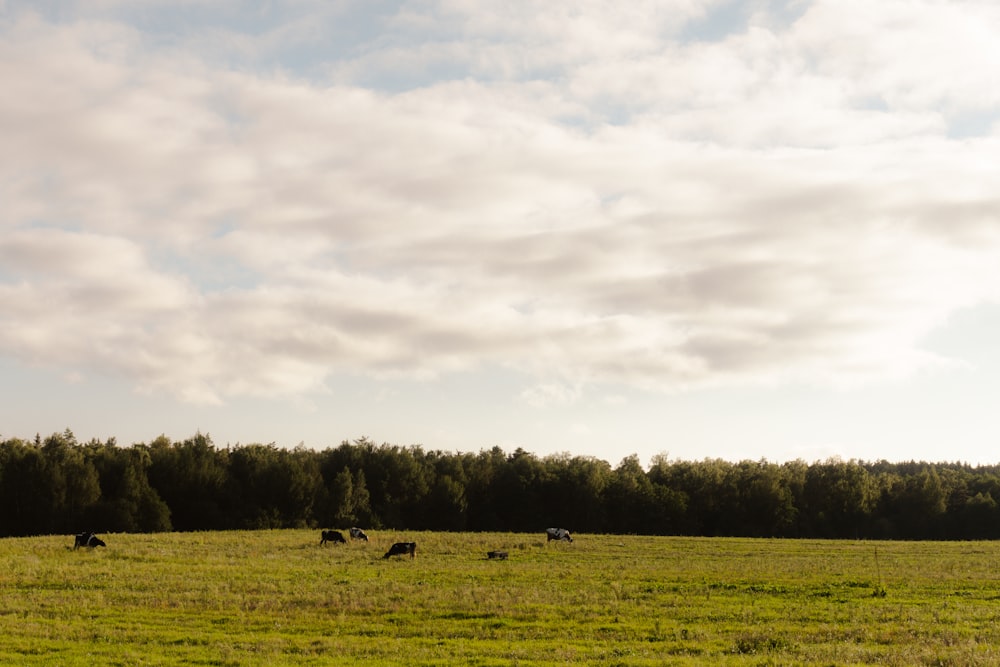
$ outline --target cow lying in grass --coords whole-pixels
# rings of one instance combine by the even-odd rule
[[[413,559],[415,556],[416,542],[399,542],[392,545],[388,551],[384,554],[383,558],[387,560],[390,556],[403,555],[409,554]]]
[[[368,543],[369,539],[365,532],[361,529],[356,527],[352,527],[349,531],[350,537],[354,539],[362,540]]]
[[[321,546],[328,542],[339,543],[346,543],[344,536],[339,531],[331,530],[324,530],[321,534]]]
[[[95,535],[93,532],[82,532],[82,533],[75,535],[74,548],[85,547],[93,548],[100,547],[106,547],[106,543]]]
[[[490,551],[487,554],[488,559],[508,560],[508,552],[504,551]]]

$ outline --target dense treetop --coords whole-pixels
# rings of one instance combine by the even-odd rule
[[[658,456],[645,469],[634,454],[614,465],[592,457],[563,454],[540,457],[520,449],[508,454],[498,446],[475,453],[429,451],[419,446],[378,445],[365,438],[323,450],[284,449],[268,443],[217,447],[206,434],[175,442],[164,437],[122,448],[114,440],[79,443],[70,430],[43,438],[0,440],[0,536],[80,532],[136,532],[305,527],[362,527],[420,530],[532,532],[558,525],[579,533],[622,533],[725,536],[926,539],[986,539],[1000,536],[1000,466],[972,466],[960,463],[841,461],[771,463],[765,460],[732,462],[716,459],[684,461]]]

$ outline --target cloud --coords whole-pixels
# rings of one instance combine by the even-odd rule
[[[897,0],[873,4],[852,0],[846,3],[825,0],[816,3],[795,27],[792,41],[814,60],[819,74],[850,84],[849,92],[857,98],[880,98],[892,109],[937,109],[945,113],[968,107],[995,107],[1000,99],[994,86],[987,85],[991,73],[1000,62],[1000,53],[995,44],[996,31],[1000,26],[1000,9],[993,3],[975,1],[959,3],[926,2],[914,3]],[[954,48],[960,42],[964,48]]]
[[[539,406],[577,400],[589,383],[665,390],[737,383],[866,381],[942,363],[918,347],[922,336],[958,308],[998,299],[997,136],[948,138],[956,110],[997,110],[995,94],[965,55],[884,59],[886,46],[970,39],[984,47],[997,36],[995,10],[978,3],[853,4],[841,12],[818,0],[793,17],[764,5],[742,28],[713,40],[691,39],[683,30],[720,6],[692,1],[621,6],[601,2],[516,5],[475,11],[465,2],[403,4],[367,21],[380,29],[348,55],[312,49],[306,75],[245,56],[262,39],[278,54],[305,17],[278,4],[274,24],[262,33],[221,22],[236,42],[208,45],[201,30],[178,29],[176,41],[109,9],[59,22],[34,14],[10,12],[0,25],[0,69],[11,100],[0,107],[0,134],[11,141],[0,171],[0,355],[126,375],[139,388],[212,404],[234,396],[300,395],[321,390],[329,376],[344,373],[424,377],[485,367],[511,368],[534,378],[521,398]],[[375,84],[404,61],[411,70],[406,87]]]
[[[582,391],[580,387],[557,383],[542,383],[525,389],[521,395],[521,399],[530,406],[537,408],[546,408],[554,406],[562,406],[574,403],[581,397]]]

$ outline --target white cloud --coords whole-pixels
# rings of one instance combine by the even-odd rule
[[[283,68],[225,67],[180,35],[189,52],[111,16],[56,24],[31,14],[0,23],[0,72],[11,95],[0,108],[0,132],[11,148],[0,164],[0,354],[124,373],[142,388],[208,404],[239,395],[300,394],[320,390],[331,373],[429,376],[486,366],[518,369],[540,379],[521,398],[539,406],[578,401],[587,382],[658,389],[789,380],[859,381],[940,363],[916,347],[922,335],[958,308],[999,298],[995,137],[951,140],[947,135],[954,110],[997,108],[987,78],[997,34],[994,9],[977,3],[829,4],[818,0],[790,25],[758,12],[744,29],[717,41],[681,40],[682,26],[711,12],[715,3],[636,4],[558,3],[483,10],[461,2],[404,5],[389,31],[352,55],[325,63],[339,78],[326,85]],[[886,59],[885,45],[939,45],[966,38],[986,49],[979,67],[964,55]],[[359,84],[402,59],[427,79],[398,93]],[[433,79],[434,60],[462,62],[458,78]],[[287,34],[279,23],[265,33],[277,51]]]
[[[521,395],[521,399],[529,405],[535,408],[546,408],[554,406],[563,406],[571,404],[580,398],[582,391],[579,385],[571,385],[555,382],[545,382],[525,389]]]
[[[815,61],[821,74],[845,83],[854,96],[882,99],[892,109],[938,109],[947,113],[963,107],[995,107],[1000,100],[992,79],[1000,60],[996,37],[1000,24],[1000,7],[988,2],[909,2],[902,0],[868,3],[859,0],[837,1],[822,0],[815,3],[793,30],[794,44]]]

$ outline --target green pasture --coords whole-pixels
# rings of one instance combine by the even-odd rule
[[[371,542],[319,546],[319,530],[104,535],[108,548],[72,550],[72,536],[0,539],[0,665],[162,665],[457,664],[482,665],[575,664],[598,665],[1000,665],[1000,543],[812,541],[577,535],[575,543],[546,543],[544,534],[391,532],[369,531]],[[399,539],[418,542],[416,558],[381,559],[388,545]],[[509,561],[486,560],[487,550],[507,550]]]

